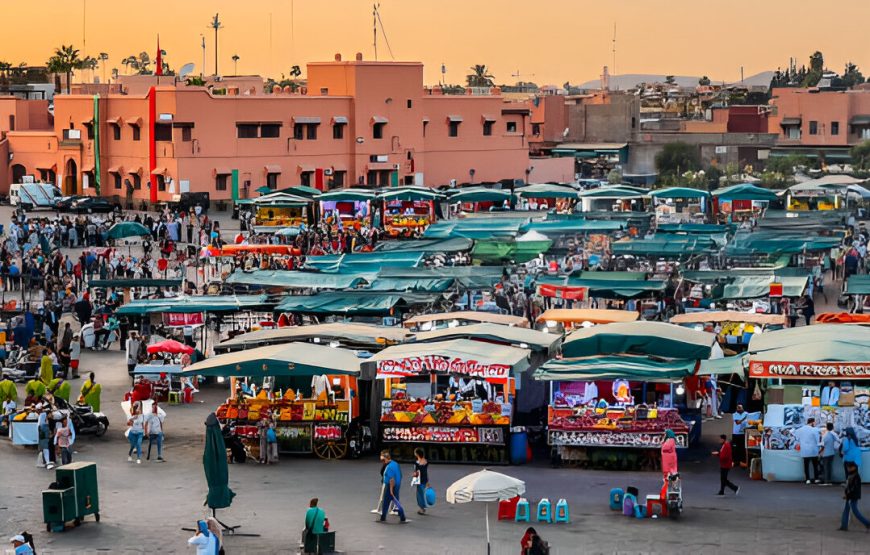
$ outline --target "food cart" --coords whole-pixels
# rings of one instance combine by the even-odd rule
[[[502,210],[510,206],[513,197],[510,191],[475,186],[454,190],[448,190],[448,202],[451,207],[451,213],[481,213]]]
[[[397,189],[389,190],[381,193],[378,198],[382,203],[384,229],[391,236],[397,236],[413,232],[423,232],[436,218],[435,203],[444,197],[428,188],[410,187],[404,187]]]
[[[354,228],[358,229],[363,226],[371,225],[373,204],[377,199],[375,192],[370,190],[349,188],[336,190],[318,195],[315,200],[319,201],[321,221],[331,226],[335,229],[344,228]]]
[[[771,481],[804,481],[801,453],[796,449],[795,431],[814,417],[817,427],[823,430],[827,423],[833,423],[835,432],[843,439],[846,427],[854,428],[862,452],[862,465],[870,465],[870,351],[870,329],[860,325],[840,324],[819,324],[805,327],[790,328],[754,336],[749,345],[749,377],[766,380],[768,386],[765,392],[766,408],[760,432],[762,471],[764,479]],[[838,456],[833,471],[833,481],[843,481],[843,466]],[[870,481],[870,472],[862,475],[864,483]],[[833,397],[831,383],[839,394]]]
[[[253,456],[259,456],[259,434],[257,423],[265,417],[274,420],[280,453],[313,454],[324,459],[336,459],[359,454],[362,442],[359,436],[364,433],[359,420],[360,413],[358,392],[359,360],[354,352],[340,348],[308,343],[289,342],[219,355],[187,367],[184,376],[212,376],[230,380],[231,395],[215,412],[222,425],[229,425]]]
[[[528,369],[530,350],[463,339],[428,343],[411,343],[387,348],[371,358],[378,382],[376,398],[380,398],[379,437],[382,444],[393,451],[398,459],[411,460],[414,447],[425,446],[428,460],[504,464],[509,460],[508,449],[516,388],[515,375]]]
[[[311,200],[307,198],[280,192],[276,192],[254,199],[251,204],[254,210],[254,225],[268,227],[297,227],[310,221],[309,215]]]

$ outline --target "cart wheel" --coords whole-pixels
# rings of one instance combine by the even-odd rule
[[[330,440],[315,442],[314,445],[314,451],[317,456],[322,459],[340,459],[346,456],[348,448],[347,440],[344,437],[339,440]]]
[[[81,518],[78,518],[78,517],[74,519],[73,523],[74,527],[79,527],[81,524]]]
[[[99,513],[95,513],[95,518],[96,522],[100,522],[100,515]]]

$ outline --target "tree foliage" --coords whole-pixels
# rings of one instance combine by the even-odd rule
[[[870,140],[868,140],[853,146],[850,152],[853,167],[860,170],[870,170]]]
[[[73,45],[63,45],[55,49],[54,55],[47,60],[46,65],[48,72],[58,74],[65,74],[68,94],[70,91],[71,81],[73,71],[85,68],[85,63],[90,63],[90,57],[86,60],[79,57],[79,49],[75,49]]]
[[[701,167],[701,163],[699,153],[697,148],[684,142],[677,142],[668,143],[664,145],[663,149],[655,156],[655,164],[660,176],[665,177],[673,178],[682,174],[688,171],[696,171]]]
[[[492,87],[494,83],[494,76],[490,74],[487,66],[482,64],[476,64],[469,69],[473,72],[466,76],[467,83],[469,87]]]

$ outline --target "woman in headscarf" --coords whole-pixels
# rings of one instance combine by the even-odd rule
[[[665,430],[665,439],[661,446],[662,470],[665,480],[669,475],[678,473],[676,449],[676,434],[670,429]]]
[[[94,412],[100,412],[100,408],[101,384],[97,383],[93,372],[89,372],[89,377],[82,385],[80,391],[79,403],[88,404]]]
[[[197,532],[193,537],[188,540],[188,544],[196,546],[196,555],[218,555],[220,548],[219,541],[216,536],[209,529],[207,522],[204,519],[197,521]]]
[[[862,454],[861,450],[854,427],[845,427],[845,437],[842,442],[840,448],[840,454],[842,455],[844,463],[844,470],[850,462],[856,464],[859,474],[861,470]]]
[[[49,384],[46,391],[54,396],[60,398],[69,403],[71,392],[71,387],[69,383],[62,378],[54,378]]]

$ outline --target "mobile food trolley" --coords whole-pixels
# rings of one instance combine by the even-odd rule
[[[411,459],[414,447],[425,446],[429,460],[505,464],[509,459],[508,448],[516,384],[515,375],[529,368],[530,350],[463,339],[427,343],[411,343],[387,348],[371,358],[378,382],[378,391],[382,396],[379,419],[379,439],[401,459]]]
[[[355,454],[359,439],[355,435],[361,428],[355,420],[359,417],[359,403],[357,395],[360,363],[356,353],[345,349],[309,343],[291,342],[218,355],[189,367],[183,375],[230,378],[231,396],[217,409],[216,414],[222,425],[230,425],[252,455],[259,456],[259,431],[256,424],[265,417],[274,420],[280,453],[315,454],[322,459],[336,459]],[[263,387],[256,393],[257,382],[263,382]]]

